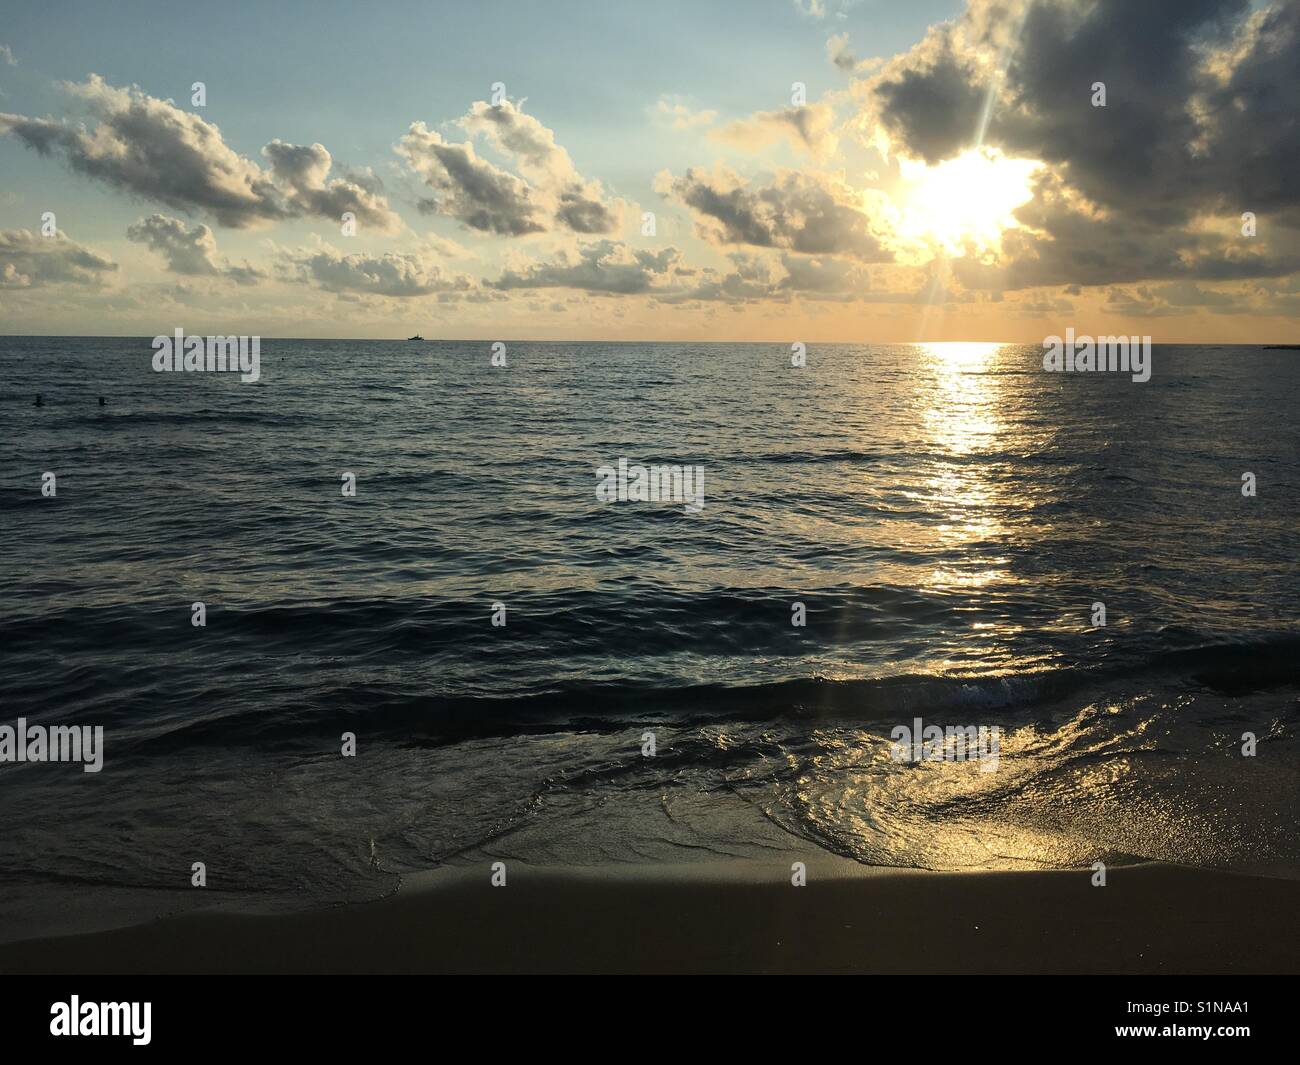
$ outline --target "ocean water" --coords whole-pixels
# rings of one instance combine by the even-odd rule
[[[811,345],[802,369],[784,344],[509,343],[507,368],[491,367],[486,342],[263,341],[259,382],[218,374],[153,372],[146,338],[0,338],[0,648],[0,721],[104,726],[104,770],[92,775],[71,764],[0,764],[0,938],[10,939],[194,903],[286,907],[383,896],[410,870],[498,859],[575,865],[785,856],[824,848],[867,864],[939,869],[1077,867],[1150,858],[1293,877],[1300,871],[1297,714],[1300,691],[1300,449],[1298,353],[1247,347],[1156,346],[1149,383],[1120,374],[1044,374],[1036,345]],[[598,500],[596,469],[619,461],[703,466],[704,506]],[[927,724],[1001,728],[999,763],[893,760],[890,731],[919,717]],[[207,865],[207,891],[188,888],[197,861]],[[357,757],[340,756],[342,733],[356,733]],[[57,496],[41,496],[43,472],[57,473]],[[193,602],[206,604],[207,626],[191,625]],[[1106,626],[1091,625],[1093,603],[1106,604]],[[1245,471],[1256,474],[1257,496],[1242,496]]]

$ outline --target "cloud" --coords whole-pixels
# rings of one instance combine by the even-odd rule
[[[712,125],[717,119],[717,110],[695,110],[679,97],[666,95],[659,99],[650,114],[658,121],[678,130],[687,130]]]
[[[18,66],[17,61],[10,47],[0,43],[0,61],[9,66]]]
[[[1167,304],[1162,304],[1157,301],[1153,292],[1148,287],[1140,287],[1133,291],[1120,288],[1109,288],[1106,300],[1102,307],[1103,311],[1110,314],[1129,317],[1167,317],[1183,313]]]
[[[837,177],[809,172],[780,171],[768,185],[751,186],[729,169],[719,168],[712,172],[691,168],[678,178],[666,172],[657,178],[656,188],[662,195],[672,197],[691,209],[697,220],[697,232],[702,238],[719,245],[737,244],[789,250],[808,254],[843,255],[865,261],[887,261],[891,259],[872,230],[868,216],[860,209],[861,197]]]
[[[698,281],[689,287],[680,287],[659,297],[661,302],[676,304],[699,302],[717,302],[738,305],[768,302],[834,302],[919,304],[928,301],[932,294],[928,285],[918,290],[873,290],[870,272],[860,263],[828,256],[810,256],[787,253],[734,252],[727,255],[732,265],[730,271],[702,270]]]
[[[157,214],[131,224],[127,231],[128,240],[146,245],[166,258],[170,272],[191,276],[225,277],[239,284],[253,284],[266,275],[248,265],[232,266],[219,257],[215,238],[210,227],[200,223],[188,229],[181,220]]]
[[[1300,7],[1292,2],[1252,12],[1248,0],[1192,0],[1168,6],[1108,0],[972,0],[960,19],[931,28],[922,42],[870,79],[863,125],[882,134],[888,147],[932,164],[968,149],[979,140],[1012,156],[1041,160],[1047,167],[1033,201],[1015,212],[1025,228],[1004,233],[1001,260],[995,264],[956,264],[966,283],[1026,287],[1038,284],[1111,284],[1153,279],[1220,280],[1275,276],[1300,268],[1294,229],[1300,225],[1300,185],[1291,177],[1300,166]],[[1248,210],[1270,220],[1253,242],[1221,224]],[[1106,83],[1107,107],[1091,106],[1092,84]]]
[[[473,280],[463,275],[446,274],[427,252],[387,252],[380,255],[364,254],[345,254],[327,244],[318,248],[285,253],[283,258],[293,277],[328,291],[341,294],[356,294],[404,299],[433,295],[448,296],[467,293],[475,287]]]
[[[465,247],[456,241],[434,233],[426,233],[420,238],[430,251],[445,259],[473,259],[477,257]]]
[[[96,287],[119,268],[116,263],[67,238],[60,230],[55,237],[44,238],[26,229],[0,230],[0,289],[27,289],[56,284],[71,284]]]
[[[457,144],[445,142],[438,132],[429,130],[423,122],[415,122],[397,144],[397,151],[434,192],[434,197],[419,202],[420,211],[445,214],[455,218],[471,229],[502,235],[518,236],[546,231],[542,206],[535,201],[530,188],[522,179],[478,157],[471,143]]]
[[[1155,295],[1171,305],[1181,307],[1208,307],[1228,310],[1240,308],[1241,300],[1233,294],[1203,288],[1195,283],[1187,282],[1178,282],[1156,287],[1154,291]]]
[[[525,267],[505,271],[492,285],[499,290],[553,288],[567,288],[605,294],[628,295],[650,293],[673,277],[681,255],[673,246],[653,251],[632,248],[623,242],[604,240],[583,244],[574,252],[562,249],[553,261],[532,263]]]
[[[969,288],[1016,289],[1046,285],[1083,284],[1093,286],[1149,280],[1224,280],[1282,276],[1300,269],[1300,244],[1293,240],[1284,243],[1282,252],[1273,254],[1264,242],[1250,241],[1202,227],[1164,225],[1138,213],[1104,212],[1080,197],[1057,176],[1047,173],[1034,179],[1034,199],[1013,213],[1024,226],[1003,233],[1000,257],[993,262],[962,258],[953,261],[954,274]]]
[[[271,172],[227,146],[217,126],[166,101],[149,96],[137,88],[121,89],[109,85],[94,73],[83,84],[64,83],[63,88],[86,107],[97,123],[93,131],[52,120],[0,113],[0,133],[12,134],[41,155],[59,155],[72,170],[122,191],[187,212],[204,211],[222,226],[241,228],[303,216],[338,218],[343,210],[355,210],[359,219],[384,230],[400,228],[400,221],[382,198],[345,179],[328,179],[331,157],[320,144],[300,149],[275,141],[264,150],[273,163]]]
[[[1179,282],[1164,285],[1150,286],[1142,285],[1132,289],[1111,286],[1102,309],[1112,313],[1137,317],[1164,317],[1188,315],[1201,308],[1220,315],[1267,313],[1268,308],[1256,301],[1250,292],[1242,291],[1229,292],[1207,289],[1190,282]]]
[[[819,21],[831,17],[842,20],[846,18],[848,12],[860,4],[862,0],[792,0],[795,11],[803,17]]]
[[[378,182],[370,176],[367,184],[342,178],[332,179],[328,177],[333,164],[332,156],[324,146],[318,143],[307,146],[288,144],[276,139],[262,148],[262,154],[270,164],[273,177],[288,193],[292,202],[308,215],[335,220],[341,219],[345,212],[350,212],[361,226],[369,226],[385,232],[394,232],[401,228],[401,223],[378,190]]]
[[[791,295],[780,291],[782,276],[779,266],[771,255],[748,252],[732,252],[728,256],[733,268],[725,272],[706,267],[692,284],[659,294],[660,302],[671,305],[687,303],[721,303],[739,305],[777,300],[788,301]]]
[[[395,149],[434,192],[434,196],[419,203],[422,211],[451,215],[470,228],[499,235],[520,236],[560,229],[587,235],[611,233],[618,227],[620,204],[609,199],[599,181],[588,180],[578,173],[567,152],[557,144],[553,131],[509,101],[494,105],[479,101],[457,123],[471,138],[479,136],[510,160],[518,173],[507,170],[478,155],[472,140],[452,144],[420,122],[413,123]]]
[[[840,70],[849,74],[859,74],[876,68],[884,61],[876,58],[860,59],[849,49],[849,34],[846,32],[829,37],[826,42],[826,54],[829,61]]]
[[[1018,314],[1022,317],[1038,318],[1042,317],[1061,318],[1074,313],[1074,305],[1071,301],[1048,294],[1034,298],[1023,299],[1016,301],[1008,301],[1005,305],[1010,312]]]
[[[957,30],[946,23],[929,30],[924,41],[909,53],[890,62],[872,84],[880,122],[897,147],[931,165],[975,144],[986,94],[977,64],[961,52],[955,42]]]
[[[714,140],[725,142],[749,151],[755,151],[780,141],[786,141],[794,148],[820,158],[833,154],[838,146],[838,137],[834,131],[835,115],[829,104],[817,103],[755,113],[750,118],[733,122],[709,134]]]
[[[786,275],[778,287],[808,297],[831,298],[851,300],[864,296],[870,289],[870,274],[860,263],[826,256],[808,256],[785,254],[780,259]]]

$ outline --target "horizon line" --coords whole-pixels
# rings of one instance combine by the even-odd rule
[[[188,336],[258,336],[261,340],[297,341],[491,344],[496,342],[511,343],[588,344],[766,344],[788,346],[793,343],[832,345],[863,344],[917,346],[940,344],[995,344],[1007,346],[1035,346],[1058,334],[1046,334],[1043,340],[1029,341],[975,338],[931,340],[889,341],[857,339],[812,340],[696,339],[675,338],[671,339],[619,338],[574,339],[570,338],[550,339],[500,336],[482,337],[421,337],[418,341],[401,337],[321,337],[256,334],[187,332]],[[1300,340],[1224,341],[1210,342],[1172,339],[1158,341],[1152,338],[1152,346],[1249,347],[1285,347],[1300,348]],[[0,341],[18,339],[138,339],[147,341],[164,334],[119,333],[115,334],[0,334]],[[1076,336],[1115,336],[1135,334],[1081,334],[1076,331]]]

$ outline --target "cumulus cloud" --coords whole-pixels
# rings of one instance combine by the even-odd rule
[[[509,101],[494,105],[477,101],[457,123],[472,139],[454,144],[420,122],[414,122],[395,148],[435,195],[420,202],[421,210],[453,216],[469,228],[499,235],[518,236],[560,229],[587,235],[611,233],[618,227],[619,205],[608,197],[600,182],[584,178],[574,166],[566,150],[557,144],[553,131]],[[472,137],[481,136],[490,146],[510,160],[516,172],[501,167],[477,154]]]
[[[1111,0],[971,0],[960,19],[933,27],[918,46],[893,60],[868,82],[866,128],[877,129],[890,149],[936,164],[981,142],[1045,164],[1048,172],[1017,217],[1034,231],[1017,230],[1004,235],[1002,261],[991,271],[986,264],[966,264],[967,281],[989,283],[998,274],[1011,287],[1059,283],[1108,284],[1150,279],[1220,279],[1275,276],[1298,268],[1294,227],[1300,226],[1300,114],[1300,6],[1291,2],[1252,12],[1249,0],[1192,0],[1167,6]],[[1213,220],[1236,219],[1244,210],[1270,217],[1254,244],[1229,231],[1214,232]],[[1091,106],[1094,82],[1106,83],[1107,107]]]
[[[400,229],[400,223],[379,190],[379,182],[371,175],[366,175],[366,183],[345,178],[328,178],[334,162],[325,146],[317,143],[307,146],[288,144],[276,139],[262,148],[262,155],[270,162],[272,176],[288,193],[291,202],[305,214],[333,220],[341,219],[345,213],[351,213],[360,225],[390,232]]]
[[[893,256],[882,248],[866,214],[860,207],[861,197],[837,177],[809,172],[781,171],[766,185],[752,186],[731,170],[720,167],[712,172],[690,168],[679,178],[663,172],[656,181],[657,191],[682,203],[696,215],[698,235],[718,245],[736,244],[782,249],[809,254],[842,255],[866,261],[888,261]]]
[[[655,250],[633,248],[624,242],[604,240],[577,245],[576,249],[562,250],[549,260],[533,262],[504,271],[490,286],[500,291],[562,288],[609,296],[646,296],[661,304],[724,303],[737,305],[764,302],[868,300],[914,302],[912,293],[870,293],[871,281],[867,268],[859,262],[835,257],[764,251],[735,251],[728,253],[729,269],[688,268],[678,248],[669,246]]]
[[[552,288],[568,288],[603,294],[630,295],[649,293],[667,284],[674,276],[680,263],[680,254],[674,246],[654,251],[632,248],[623,242],[604,240],[579,245],[576,251],[562,249],[552,261],[531,263],[525,267],[504,271],[493,287],[502,290]]]
[[[985,95],[976,81],[977,73],[954,49],[950,33],[940,31],[934,48],[918,57],[917,63],[883,75],[875,90],[880,104],[880,117],[884,127],[903,149],[930,164],[936,163],[975,143]]]
[[[55,237],[43,237],[25,229],[0,230],[0,289],[28,289],[55,284],[94,286],[102,284],[119,267],[115,262],[69,239],[60,230]]]
[[[423,250],[414,252],[388,252],[378,255],[362,253],[345,254],[327,244],[317,248],[284,253],[284,261],[293,277],[333,293],[377,296],[404,299],[434,295],[449,297],[470,292],[475,286],[472,279],[464,275],[452,275],[444,272],[432,256]]]
[[[547,231],[543,212],[525,181],[477,155],[472,143],[447,143],[438,132],[429,130],[423,122],[415,122],[397,144],[397,151],[434,192],[434,197],[419,201],[419,208],[426,213],[441,213],[455,218],[471,229],[502,235],[516,236]]]
[[[401,225],[382,197],[344,179],[329,179],[330,155],[320,144],[301,149],[275,141],[265,149],[273,165],[270,172],[228,147],[217,126],[166,101],[149,96],[137,88],[115,88],[93,73],[84,83],[62,85],[97,120],[93,130],[59,121],[0,113],[0,133],[11,134],[42,155],[59,155],[70,169],[132,195],[184,211],[208,213],[219,225],[238,228],[303,216],[338,218],[343,210],[354,210],[359,220],[389,231]]]
[[[215,236],[207,225],[201,223],[188,228],[181,220],[159,214],[155,214],[130,225],[127,230],[127,239],[147,246],[164,257],[171,272],[191,276],[225,277],[240,284],[253,284],[265,275],[249,265],[232,266],[224,261],[218,254]]]
[[[1293,242],[1279,253],[1270,252],[1264,242],[1254,242],[1201,227],[1165,225],[1141,214],[1098,210],[1051,173],[1036,178],[1033,199],[1014,213],[1024,227],[1006,231],[1002,237],[1000,256],[995,260],[955,259],[952,269],[962,284],[970,288],[1018,289],[1043,285],[1082,284],[1092,286],[1148,280],[1226,280],[1287,275],[1300,268],[1300,247]]]
[[[828,103],[816,103],[754,113],[750,118],[736,121],[710,133],[712,138],[753,152],[780,141],[788,142],[792,147],[818,157],[825,157],[834,153],[838,146],[838,135],[834,132],[835,118],[833,110]]]

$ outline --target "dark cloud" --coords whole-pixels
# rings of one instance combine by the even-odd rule
[[[920,47],[913,61],[881,76],[875,87],[881,122],[897,143],[930,165],[948,158],[974,143],[987,92],[975,67],[959,56],[953,42],[953,29],[942,26],[927,36],[927,44]]]
[[[1280,214],[1294,227],[1300,227],[1300,69],[1300,5],[1292,1],[1260,12],[1237,41],[1238,54],[1221,59],[1214,69],[1224,72],[1203,95],[1204,161],[1217,174],[1212,183],[1225,199],[1225,209]]]
[[[1043,285],[1099,285],[1154,280],[1198,279],[1205,281],[1284,276],[1300,269],[1300,244],[1287,241],[1287,249],[1273,254],[1265,244],[1201,228],[1161,225],[1146,217],[1113,211],[1101,214],[1084,202],[1058,178],[1049,174],[1036,178],[1034,199],[1014,213],[1023,226],[1003,233],[1000,262],[992,263],[967,257],[954,260],[952,269],[962,284],[972,289],[1018,289]]]
[[[1004,236],[1002,261],[996,269],[969,263],[963,268],[970,283],[999,278],[1008,285],[1121,283],[1149,279],[1224,279],[1273,276],[1298,268],[1293,227],[1300,224],[1300,76],[1300,4],[1289,2],[1253,13],[1248,0],[1187,0],[1166,4],[1110,0],[972,0],[961,19],[933,28],[918,47],[891,62],[870,84],[873,113],[898,150],[933,163],[982,143],[1048,165],[1033,202],[1020,209],[1016,217],[1039,232],[1012,231]],[[1254,242],[1212,222],[1236,220],[1244,210],[1269,218]],[[1094,82],[1106,83],[1107,106],[1091,106]]]
[[[612,232],[617,226],[617,218],[606,204],[587,194],[580,186],[562,190],[559,196],[559,203],[555,210],[555,219],[563,227],[580,234],[593,235]]]
[[[1180,224],[1203,208],[1221,204],[1231,173],[1208,174],[1215,152],[1203,142],[1209,115],[1201,111],[1212,83],[1205,56],[1229,43],[1229,32],[1249,7],[1248,0],[1182,0],[1172,5],[1099,0],[1089,3],[1037,0],[1028,7],[1020,40],[1006,73],[1006,110],[1000,109],[990,122],[990,138],[1015,153],[1031,155],[1058,166],[1068,182],[1096,204],[1123,209],[1161,224]],[[1093,107],[1090,100],[1093,82],[1106,83],[1107,107]],[[1254,124],[1255,116],[1244,115],[1240,121]]]

